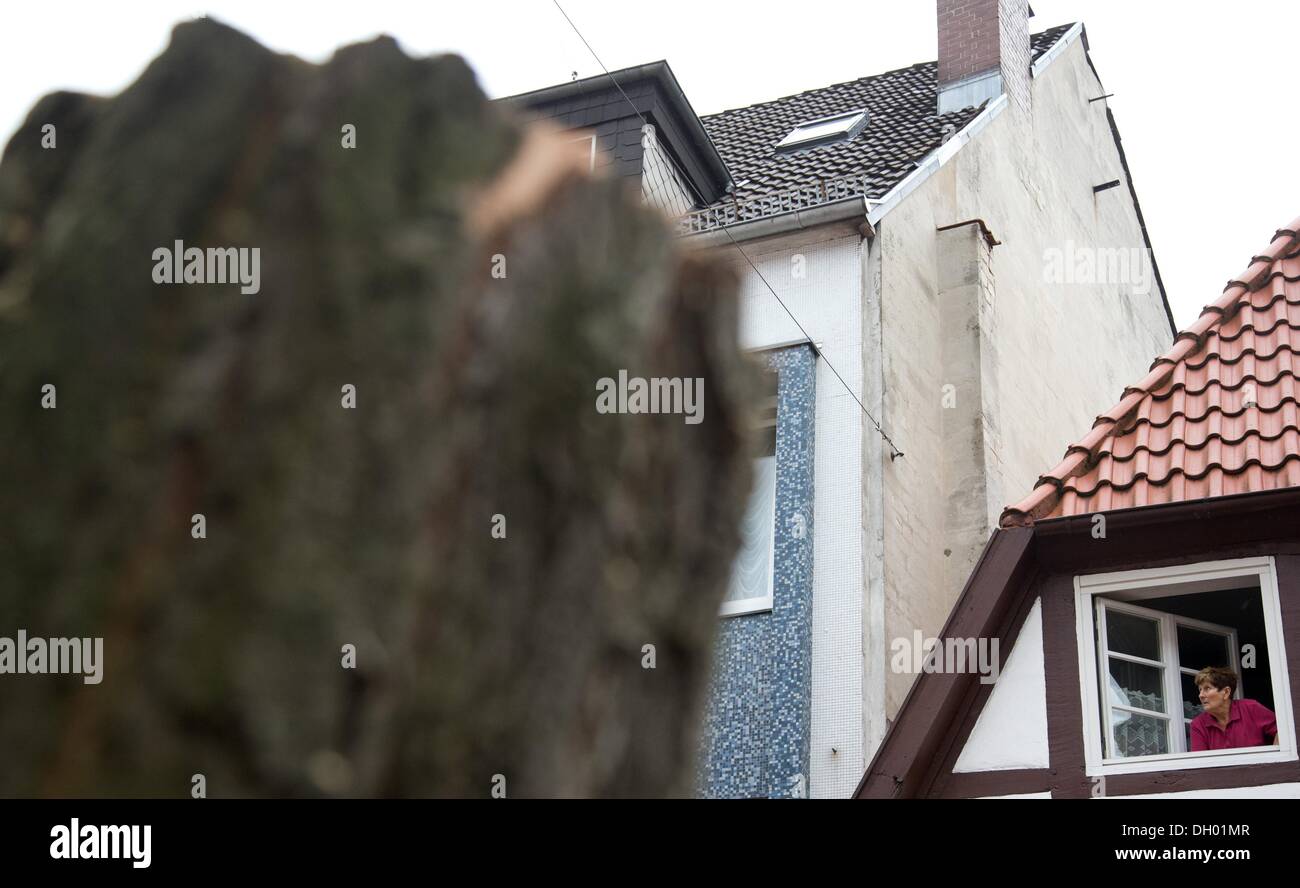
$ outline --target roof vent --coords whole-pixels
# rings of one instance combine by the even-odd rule
[[[868,120],[867,110],[858,110],[808,121],[799,124],[775,146],[778,152],[783,152],[812,147],[833,142],[852,139],[864,129]]]

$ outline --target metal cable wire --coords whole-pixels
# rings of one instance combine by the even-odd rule
[[[622,96],[645,126],[650,126],[645,117],[627,95],[591,45],[557,0],[551,1]],[[819,349],[821,358],[857,404],[881,437],[891,447],[891,460],[904,455],[834,366],[825,353]],[[813,339],[752,260],[732,235],[726,226],[719,229],[725,233],[731,244],[740,254],[805,337],[812,343]],[[665,151],[663,155],[672,165],[683,182],[691,181],[671,154]]]

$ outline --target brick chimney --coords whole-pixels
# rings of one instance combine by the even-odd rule
[[[1030,100],[1029,0],[937,0],[938,56],[938,113],[942,114],[980,104],[1005,92],[1013,106],[1027,111]]]

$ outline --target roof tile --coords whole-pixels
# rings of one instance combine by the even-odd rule
[[[861,191],[868,198],[882,197],[917,166],[924,157],[941,144],[946,132],[959,130],[981,112],[983,106],[937,115],[937,62],[928,62],[703,117],[702,122],[736,182],[734,199],[740,201],[825,180],[849,176],[864,176]],[[798,125],[807,121],[862,109],[869,111],[868,124],[856,138],[791,152],[777,152],[774,147]],[[1074,24],[1066,24],[1031,35],[1031,52],[1036,59],[1053,46]],[[713,206],[732,201],[729,196]]]

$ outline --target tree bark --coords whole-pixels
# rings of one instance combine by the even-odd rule
[[[125,92],[108,100],[61,93],[42,99],[4,152],[0,177],[0,636],[104,638],[103,682],[88,685],[75,675],[0,675],[0,795],[185,796],[201,773],[210,796],[645,796],[689,794],[710,649],[750,477],[744,444],[756,380],[738,348],[735,280],[718,262],[684,253],[664,220],[616,181],[590,179],[554,137],[526,131],[482,95],[460,58],[408,59],[390,38],[342,49],[323,67],[278,54],[206,18],[177,26],[168,49]],[[243,293],[237,284],[154,283],[155,249],[187,246],[259,248],[260,292]],[[705,416],[597,413],[597,380],[628,375],[702,379]],[[57,148],[40,147],[45,123],[56,125]],[[43,385],[55,386],[56,407],[42,406]],[[206,538],[193,537],[193,515],[204,515]],[[356,148],[342,147],[346,124],[355,127]]]

